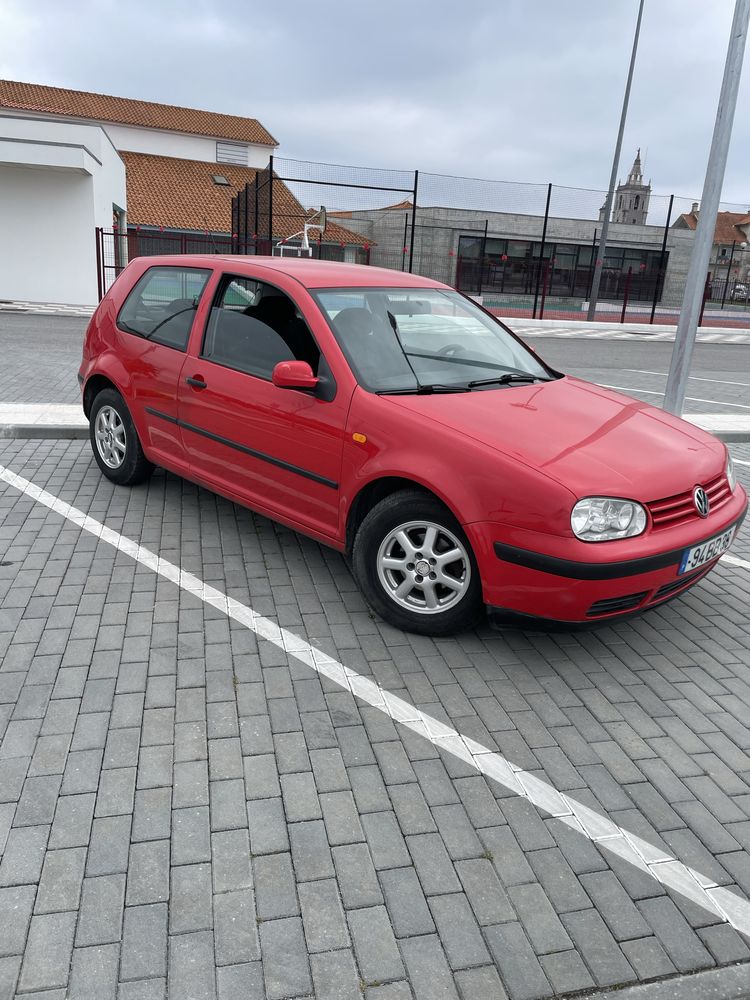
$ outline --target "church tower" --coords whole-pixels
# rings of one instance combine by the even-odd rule
[[[612,222],[636,225],[646,225],[648,208],[651,190],[651,183],[645,184],[643,180],[639,147],[632,167],[625,183],[620,183],[617,188],[614,199]]]

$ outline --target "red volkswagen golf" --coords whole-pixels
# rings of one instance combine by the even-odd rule
[[[730,545],[748,509],[725,446],[709,434],[652,406],[552,370],[501,323],[449,286],[401,272],[303,259],[250,257],[182,256],[135,259],[98,306],[87,330],[79,376],[95,459],[105,476],[122,486],[142,482],[157,464],[346,553],[368,604],[397,627],[428,634],[446,634],[474,625],[486,605],[492,619],[534,617],[571,623],[601,621],[656,606],[699,582]]]

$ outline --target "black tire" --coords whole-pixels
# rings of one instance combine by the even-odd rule
[[[119,485],[130,486],[139,484],[148,479],[154,470],[154,466],[145,456],[129,411],[121,395],[114,388],[106,388],[99,392],[92,403],[89,418],[90,441],[95,460],[103,474],[110,480]],[[119,465],[115,468],[107,464],[98,446],[96,435],[97,417],[105,407],[109,408],[110,413],[114,412],[122,425],[122,434],[125,450]]]
[[[443,636],[470,629],[477,623],[483,611],[481,583],[475,558],[465,534],[456,519],[442,503],[432,496],[417,490],[403,490],[388,496],[369,511],[358,528],[352,551],[352,572],[368,604],[386,621],[400,629],[426,635]],[[429,522],[451,533],[462,545],[468,560],[468,584],[460,597],[453,599],[447,589],[443,588],[444,598],[449,602],[445,609],[430,613],[405,607],[391,593],[378,572],[378,555],[381,548],[395,529],[402,525],[422,521]],[[406,580],[406,571],[396,578]],[[418,587],[414,597],[421,598]]]

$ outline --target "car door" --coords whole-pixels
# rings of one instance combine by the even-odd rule
[[[351,391],[338,391],[328,366],[298,309],[289,297],[270,284],[227,273],[219,283],[201,341],[186,359],[178,389],[179,422],[192,476],[282,521],[333,538],[339,529],[339,485],[346,418]],[[273,368],[278,361],[307,360],[321,380],[315,392],[278,388],[270,381]]]
[[[171,467],[185,463],[182,439],[177,423],[177,390],[192,327],[211,272],[208,268],[160,264],[146,269],[132,289],[117,316],[118,356],[129,376],[126,399],[143,444],[151,459]]]

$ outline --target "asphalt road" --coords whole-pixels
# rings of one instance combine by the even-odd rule
[[[76,404],[79,397],[76,380],[86,319],[58,316],[0,314],[0,402]],[[559,370],[600,383],[618,387],[651,403],[659,405],[671,357],[672,343],[659,342],[535,337],[531,343],[542,357]],[[750,344],[697,344],[686,412],[721,412],[750,415]]]

